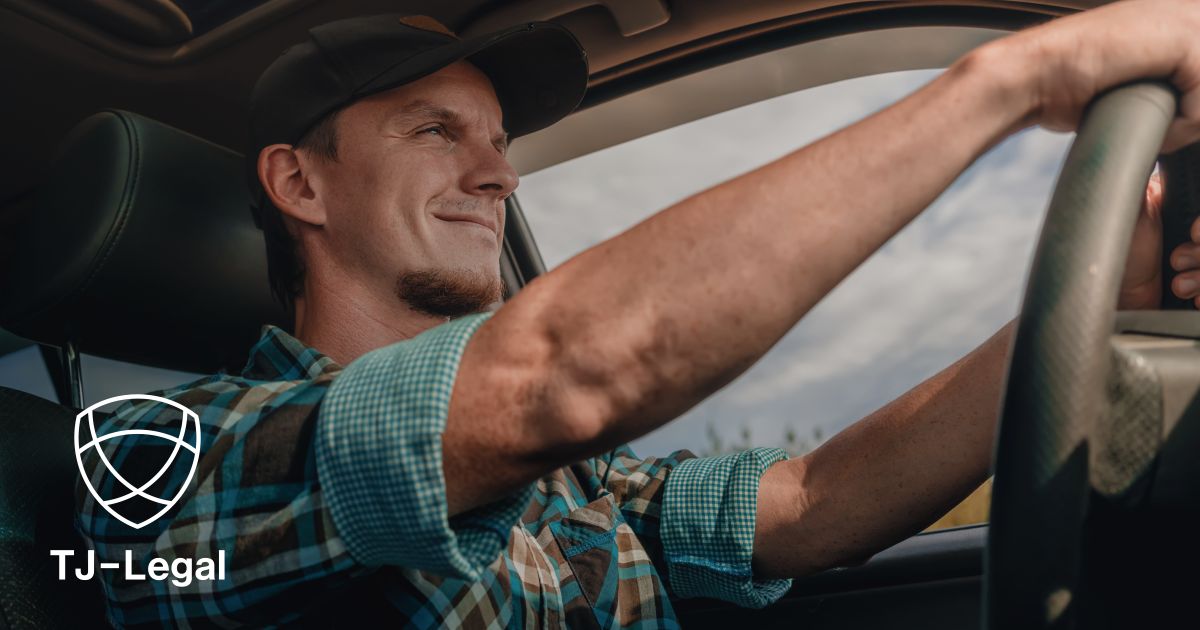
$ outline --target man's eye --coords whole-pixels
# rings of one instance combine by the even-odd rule
[[[424,129],[418,132],[422,134],[427,133],[431,135],[436,135],[445,136],[445,129],[440,125],[435,125],[435,126]]]

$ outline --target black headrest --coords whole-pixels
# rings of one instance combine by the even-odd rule
[[[199,138],[132,113],[113,110],[93,115],[79,124],[68,137],[45,182],[37,190],[31,215],[16,228],[15,247],[0,271],[0,326],[33,340],[56,346],[72,340],[82,352],[143,364],[204,373],[243,362],[263,323],[284,323],[284,312],[272,299],[267,279],[263,236],[252,223],[241,155]]]

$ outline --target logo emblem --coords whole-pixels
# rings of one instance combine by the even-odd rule
[[[82,478],[93,497],[111,515],[132,528],[139,529],[159,518],[174,506],[182,496],[194,477],[200,454],[200,436],[198,416],[188,408],[172,400],[152,395],[133,394],[112,397],[93,404],[77,414],[74,437],[76,458]],[[103,406],[125,400],[149,400],[169,405],[182,413],[178,435],[156,430],[135,428],[115,431],[97,436],[93,412]],[[105,454],[101,444],[111,439],[128,438],[161,440],[173,445],[170,455],[154,475],[135,484],[119,473]],[[90,449],[94,449],[101,465],[124,490],[117,496],[105,498],[97,490],[83,465],[83,456]],[[171,498],[159,497],[148,491],[170,471],[181,451],[186,451],[181,455],[190,459],[190,469],[186,479]],[[129,505],[128,501],[136,497],[163,507],[151,516],[137,522],[121,514],[122,507]],[[80,431],[84,422],[88,425],[86,432]],[[187,441],[189,430],[192,439]]]

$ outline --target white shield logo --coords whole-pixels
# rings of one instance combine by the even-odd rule
[[[200,436],[198,416],[194,412],[175,401],[152,395],[133,394],[112,397],[93,404],[79,413],[76,419],[74,439],[77,463],[82,477],[88,489],[99,504],[114,517],[132,528],[139,529],[162,516],[180,499],[190,484],[196,471],[200,453]],[[167,404],[183,413],[178,435],[147,429],[128,429],[111,432],[101,436],[97,435],[93,415],[95,410],[111,403],[125,400],[149,400]],[[171,454],[156,474],[139,486],[130,482],[117,471],[104,453],[102,443],[108,440],[132,435],[155,437],[174,444]],[[190,470],[187,477],[172,498],[166,499],[145,492],[170,470],[182,448],[189,452],[191,461]],[[94,487],[83,464],[83,454],[89,449],[95,449],[101,464],[126,491],[122,494],[105,500]],[[133,522],[119,512],[121,502],[137,497],[162,505],[161,510],[140,522]],[[81,424],[86,420],[88,427],[86,435],[90,437],[85,444],[81,444]],[[184,441],[190,425],[194,444]]]

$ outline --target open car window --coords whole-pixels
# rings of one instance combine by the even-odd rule
[[[780,446],[799,456],[966,354],[1017,314],[1037,235],[1055,178],[1072,137],[1033,128],[1009,139],[977,162],[925,212],[836,288],[751,370],[682,417],[633,443],[639,455],[660,455],[683,447],[703,455],[756,446]],[[861,77],[779,96],[649,135],[526,175],[517,194],[548,269],[582,250],[617,234],[673,202],[774,159],[877,111],[932,80],[941,70],[916,70]],[[933,527],[940,528],[986,521],[989,488],[987,484]],[[740,209],[729,207],[731,221]]]

